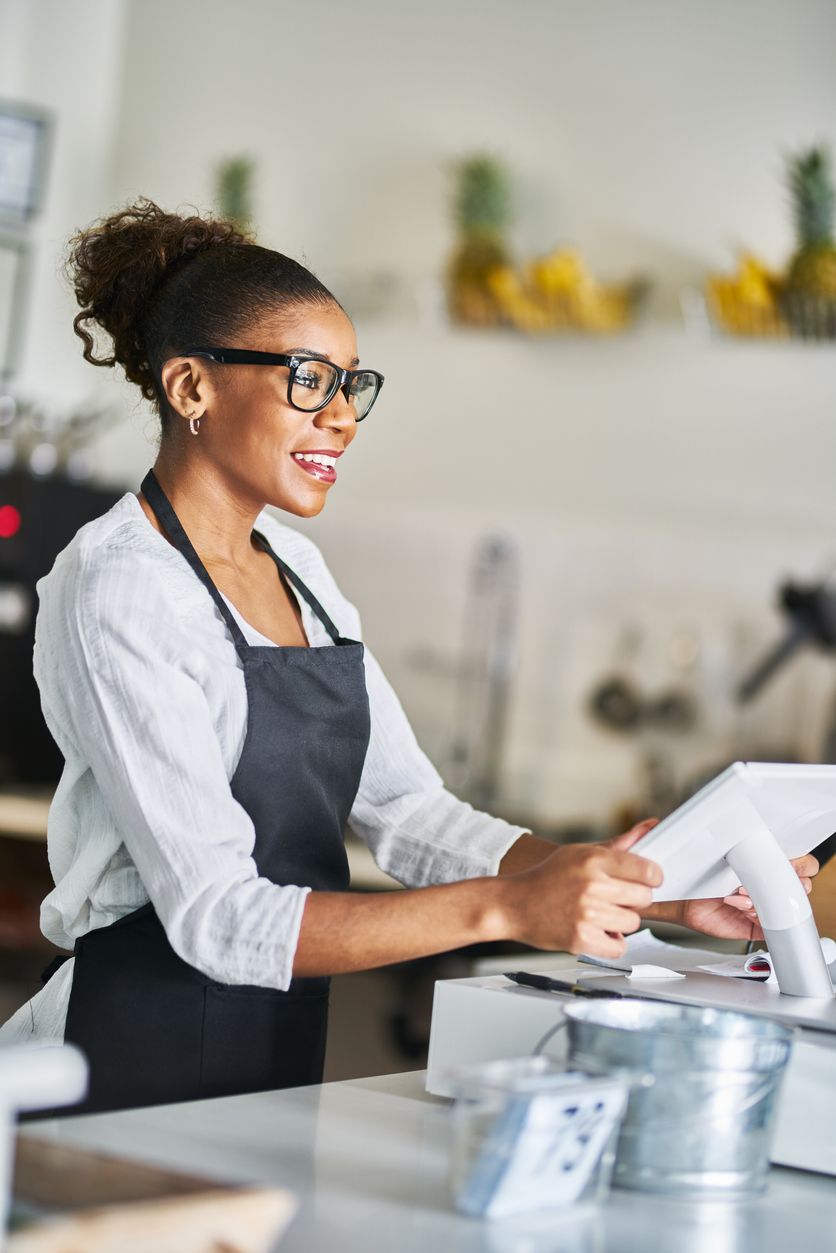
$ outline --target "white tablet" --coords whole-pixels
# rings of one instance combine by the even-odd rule
[[[654,901],[724,897],[733,893],[741,883],[724,856],[735,841],[729,839],[729,830],[734,830],[737,813],[748,826],[747,811],[755,810],[788,858],[795,858],[813,849],[836,832],[836,765],[735,762],[659,824],[630,850],[659,863],[665,875],[662,888],[654,890]],[[741,825],[741,837],[747,833]]]

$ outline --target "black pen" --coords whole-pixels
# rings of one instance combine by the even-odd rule
[[[522,986],[530,987],[538,990],[558,992],[580,997],[622,999],[622,994],[614,991],[596,988],[590,988],[574,983],[555,979],[542,975],[521,971],[505,972],[505,977]]]

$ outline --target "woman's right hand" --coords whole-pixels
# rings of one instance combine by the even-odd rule
[[[661,867],[628,851],[656,822],[650,820],[605,844],[556,846],[529,834],[522,834],[501,859],[499,874],[404,891],[366,894],[311,892],[306,900],[294,963],[296,977],[312,977],[370,969],[477,943],[514,940],[542,949],[588,953],[613,959],[625,951],[624,935],[640,927],[640,912],[651,904],[652,888],[662,883]]]
[[[505,878],[514,939],[541,949],[589,954],[609,958],[618,958],[626,951],[623,936],[638,929],[641,924],[640,912],[652,904],[652,889],[661,885],[664,875],[656,863],[625,850],[624,846],[634,843],[655,823],[649,822],[615,841],[602,844],[563,845],[538,865]]]

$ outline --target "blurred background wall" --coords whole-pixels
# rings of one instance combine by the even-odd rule
[[[153,456],[153,421],[122,384],[83,364],[71,331],[72,301],[55,276],[64,238],[96,215],[141,193],[167,206],[211,207],[218,162],[242,153],[255,161],[254,220],[261,241],[304,259],[355,308],[362,361],[386,374],[386,389],[353,447],[323,517],[301,525],[322,547],[432,757],[449,774],[468,647],[465,637],[474,555],[485,536],[504,536],[519,565],[517,657],[496,807],[550,829],[606,830],[738,755],[822,758],[836,680],[831,659],[810,652],[786,668],[758,701],[742,710],[733,699],[735,684],[782,628],[773,601],[782,576],[819,577],[836,561],[836,355],[832,344],[745,342],[686,334],[678,296],[745,246],[782,265],[793,246],[783,177],[785,154],[836,133],[836,9],[829,0],[426,0],[238,0],[0,0],[0,95],[50,107],[56,119],[54,155],[44,213],[35,228],[35,277],[16,392],[61,407],[91,400],[119,406],[120,416],[92,449],[97,481],[134,490]],[[494,153],[508,164],[515,187],[514,244],[524,255],[572,242],[603,278],[645,272],[655,281],[649,314],[635,330],[613,339],[533,338],[447,326],[439,284],[451,247],[450,168],[474,150]],[[697,711],[689,725],[620,734],[597,725],[587,713],[590,692],[609,675],[625,675],[647,698],[685,693]]]

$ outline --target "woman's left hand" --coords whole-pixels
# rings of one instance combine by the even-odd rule
[[[660,903],[642,911],[642,917],[650,921],[655,919],[675,922],[718,938],[744,940],[760,940],[764,938],[753,904],[743,887],[732,895],[724,898],[704,899]],[[818,873],[819,865],[813,855],[807,854],[791,861],[807,893],[811,893],[813,877]],[[629,848],[650,829],[647,823],[607,843],[611,846],[624,850]]]
[[[742,886],[733,895],[720,899],[697,900],[682,902],[683,924],[692,928],[717,937],[733,939],[760,940],[764,938],[753,903]],[[808,854],[790,861],[807,893],[812,891],[812,879],[819,871],[819,864],[812,855]]]

